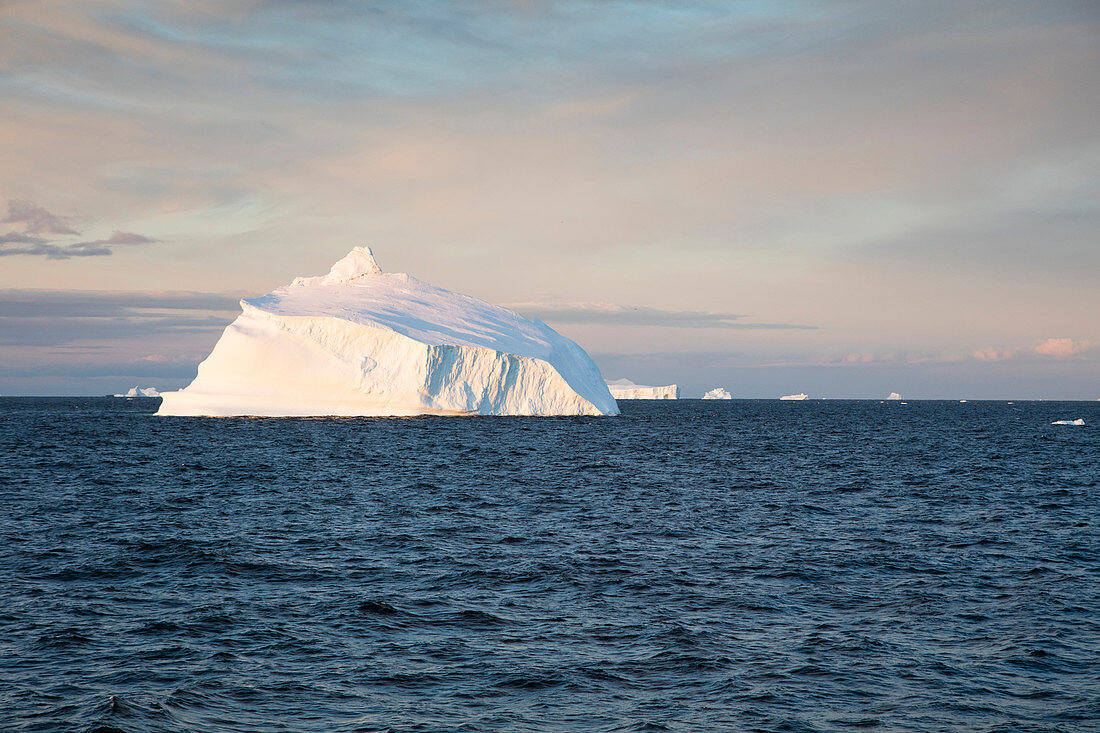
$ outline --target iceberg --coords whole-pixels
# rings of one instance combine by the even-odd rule
[[[401,416],[424,415],[614,415],[620,413],[596,365],[582,348],[543,323],[473,297],[435,287],[403,273],[383,273],[369,247],[356,247],[324,276],[301,278],[264,296],[241,301],[242,313],[227,327],[187,388],[164,394],[158,416]]]
[[[800,401],[808,399],[808,395],[804,393],[795,394],[782,396],[778,399],[785,401]]]
[[[731,395],[725,388],[717,387],[703,394],[702,399],[722,399],[726,400],[733,399]]]
[[[627,379],[621,379],[605,382],[611,394],[616,400],[625,399],[653,400],[662,399],[679,399],[679,385],[653,386],[638,385]]]
[[[886,399],[889,400],[900,400],[901,398],[900,394],[892,391]]]
[[[161,394],[156,388],[152,387],[142,388],[134,385],[127,393],[114,394],[113,397],[124,398],[147,397],[157,397]]]
[[[1086,424],[1082,418],[1071,420],[1058,420],[1051,423],[1053,425],[1064,425],[1079,426],[1083,426]]]

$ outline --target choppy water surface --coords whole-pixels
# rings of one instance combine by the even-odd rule
[[[386,731],[881,730],[1096,731],[1100,717],[1100,407],[1097,403],[627,402],[620,418],[201,419],[153,417],[157,399],[2,399],[0,414],[0,729],[21,731]],[[1085,427],[1051,426],[1054,419],[1079,417]]]

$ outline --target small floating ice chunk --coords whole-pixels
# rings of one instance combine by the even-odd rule
[[[721,387],[717,387],[703,394],[702,399],[722,399],[727,400],[732,399],[731,394],[725,389]]]
[[[900,400],[901,398],[900,394],[896,392],[891,392],[887,398],[885,399],[890,400]]]
[[[1071,420],[1058,420],[1051,423],[1053,425],[1064,425],[1079,426],[1083,426],[1086,424],[1082,418]]]
[[[783,401],[800,401],[808,399],[808,395],[804,393],[795,394],[782,396],[779,399]]]

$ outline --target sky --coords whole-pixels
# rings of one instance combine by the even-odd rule
[[[167,390],[185,386],[245,297],[259,296],[299,276],[322,274],[353,245],[370,244],[382,266],[539,317],[589,351],[606,378],[680,385],[685,397],[719,386],[748,399],[800,392],[821,397],[1019,399],[1098,399],[1100,388],[1100,3],[1084,2],[682,0],[252,1],[0,0],[0,395],[106,395],[137,384]]]

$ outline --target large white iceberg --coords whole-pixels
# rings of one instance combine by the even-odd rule
[[[262,297],[240,301],[243,313],[226,328],[210,355],[199,365],[196,379],[181,391],[164,393],[159,415],[218,416],[333,416],[486,415],[613,415],[619,412],[595,364],[583,349],[538,320],[529,320],[512,311],[469,296],[440,289],[402,273],[382,273],[369,248],[356,247],[324,276],[299,279]]]
[[[627,379],[611,380],[606,383],[611,394],[616,400],[625,399],[651,400],[664,399],[678,399],[679,395],[678,385],[654,386],[638,385]]]
[[[804,393],[795,394],[782,396],[779,399],[783,401],[803,401],[808,399],[808,395]]]
[[[732,399],[731,394],[725,389],[721,387],[717,387],[703,394],[702,399],[720,399],[727,400]]]

